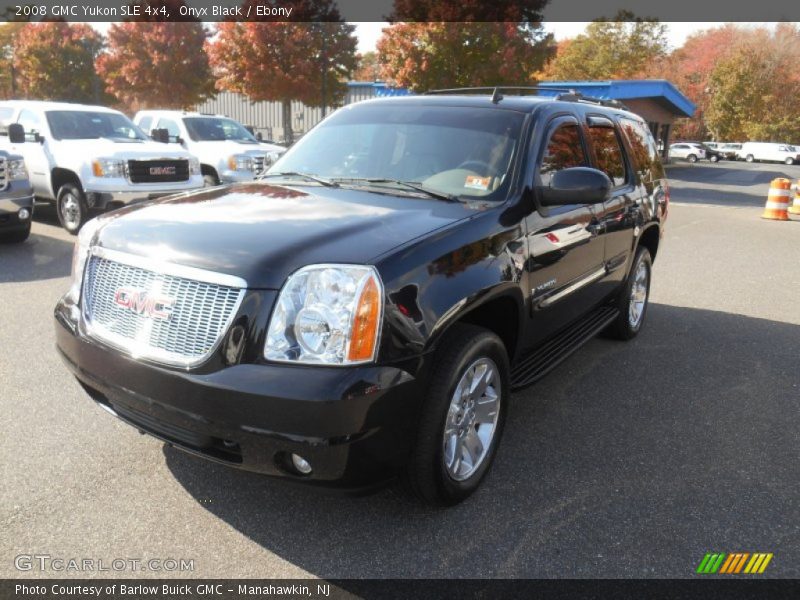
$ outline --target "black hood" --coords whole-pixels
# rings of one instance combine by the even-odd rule
[[[462,204],[404,195],[398,196],[351,189],[308,186],[279,186],[262,183],[243,183],[123,208],[110,215],[110,221],[100,232],[97,245],[122,252],[237,276],[246,280],[251,288],[278,289],[292,272],[306,265],[322,263],[343,263],[364,264],[406,242],[474,214],[476,209]]]

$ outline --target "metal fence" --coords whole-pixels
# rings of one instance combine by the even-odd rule
[[[282,116],[282,106],[280,102],[252,102],[246,95],[230,92],[221,92],[215,97],[195,106],[193,110],[206,113],[223,114],[253,128],[256,132],[260,132],[265,140],[281,141],[285,139],[285,127]],[[343,104],[348,104],[377,97],[408,95],[409,91],[402,88],[392,88],[381,82],[348,82],[348,91]],[[321,108],[308,106],[298,101],[292,101],[292,127],[295,139],[297,139],[319,122],[323,116]],[[328,113],[333,109],[329,108]]]

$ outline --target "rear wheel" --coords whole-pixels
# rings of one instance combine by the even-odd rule
[[[427,503],[435,505],[452,505],[464,500],[478,488],[494,458],[502,433],[510,390],[508,357],[504,345],[497,335],[483,328],[466,324],[457,324],[447,336],[436,355],[431,381],[423,408],[414,449],[406,473],[407,482],[418,497]]]
[[[608,328],[605,333],[617,339],[628,340],[636,336],[643,326],[648,306],[652,263],[650,252],[646,247],[640,246],[637,250],[632,267],[625,284],[618,297],[616,303],[619,314],[617,318]]]
[[[754,162],[754,157],[752,154],[748,154],[746,157],[746,162],[750,163]]]
[[[691,163],[696,163],[698,159],[696,155],[692,154],[690,154],[687,156],[687,160]]]
[[[89,211],[84,194],[80,187],[72,183],[68,183],[61,186],[58,192],[57,199],[57,207],[58,217],[61,224],[69,233],[76,235],[85,222],[90,218]]]
[[[785,164],[788,165],[793,165],[795,161],[791,157],[787,157],[785,160]]]

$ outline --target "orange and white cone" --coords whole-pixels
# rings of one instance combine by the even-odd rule
[[[796,215],[800,215],[800,178],[793,187],[794,191],[793,205],[788,208],[788,212]]]
[[[767,200],[762,218],[767,219],[784,221],[789,220],[788,214],[789,200],[791,193],[791,180],[783,178],[775,178],[771,183]]]

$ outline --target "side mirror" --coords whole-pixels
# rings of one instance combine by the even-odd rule
[[[169,143],[169,134],[168,130],[164,128],[158,129],[151,129],[151,138],[155,141],[162,143]]]
[[[543,186],[539,188],[540,192],[541,203],[546,206],[552,206],[578,204],[592,204],[602,202],[607,199],[612,186],[611,179],[604,173],[596,169],[584,167],[574,167],[555,172],[549,186]]]
[[[44,136],[43,136],[38,132],[33,132],[34,141],[40,144],[44,144],[45,140]]]
[[[8,125],[8,132],[9,142],[12,144],[20,144],[25,142],[25,134],[23,126],[18,123],[13,123]]]

